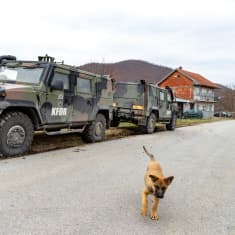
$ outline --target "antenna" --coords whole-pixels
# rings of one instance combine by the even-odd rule
[[[40,61],[49,62],[54,62],[55,58],[50,56],[49,57],[47,53],[45,56],[38,56],[38,60]]]

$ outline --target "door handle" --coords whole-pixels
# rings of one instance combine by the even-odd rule
[[[87,100],[87,104],[90,105],[92,104],[91,100]]]

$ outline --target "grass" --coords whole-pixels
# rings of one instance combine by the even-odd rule
[[[81,134],[78,133],[61,135],[49,136],[41,132],[35,134],[33,143],[29,152],[30,153],[36,153],[48,151],[57,149],[61,149],[70,147],[81,146],[85,144],[81,138]],[[125,122],[120,124],[118,128],[111,128],[106,131],[105,140],[117,139],[122,138],[129,136],[135,135],[142,134],[141,128],[134,124]],[[210,119],[178,119],[176,124],[177,128],[182,127],[196,125],[204,123],[216,122],[217,121],[228,120],[224,118],[212,118]],[[156,124],[156,131],[164,131],[166,126],[162,124]]]
[[[212,117],[214,118],[204,119],[177,119],[176,127],[182,127],[196,125],[206,123],[216,122],[218,121],[229,120],[226,118],[222,118]],[[120,122],[119,128],[135,128],[138,126],[136,125],[131,123],[125,122],[121,123]],[[157,127],[161,129],[163,125],[164,124],[157,124]]]
[[[206,123],[216,122],[218,121],[229,120],[225,118],[221,118],[213,117],[214,118],[204,119],[177,119],[177,122],[176,127],[182,127],[196,125]]]

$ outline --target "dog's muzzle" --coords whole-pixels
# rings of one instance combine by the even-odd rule
[[[154,195],[156,198],[163,199],[164,197],[164,193],[160,194],[162,193],[155,193]]]

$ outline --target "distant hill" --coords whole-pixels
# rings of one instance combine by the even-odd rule
[[[137,60],[128,60],[115,63],[89,63],[78,67],[81,68],[80,69],[94,73],[101,74],[108,74],[112,76],[116,81],[138,81],[144,79],[149,82],[154,84],[158,82],[168,74],[173,71],[173,69],[165,66],[157,65],[145,61]],[[219,89],[215,89],[215,101],[216,99],[215,108],[215,112],[220,111],[235,111],[235,98],[234,90],[220,84],[216,84],[221,88]]]
[[[159,81],[169,73],[174,70],[173,69],[168,67],[152,64],[151,63],[139,60],[125,60],[127,61],[123,61],[115,63],[91,63],[80,66],[79,67],[80,69],[95,73],[102,74],[109,74],[117,81],[137,81],[143,79],[151,83],[156,83]]]

